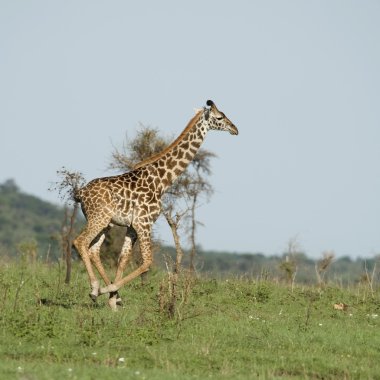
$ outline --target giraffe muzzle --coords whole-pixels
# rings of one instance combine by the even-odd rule
[[[239,133],[239,132],[236,126],[235,125],[231,125],[229,129],[230,134],[233,135],[238,135]]]

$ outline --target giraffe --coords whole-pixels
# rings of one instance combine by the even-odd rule
[[[117,290],[138,276],[148,271],[152,261],[151,234],[153,224],[161,213],[161,199],[163,194],[186,168],[196,154],[209,130],[227,131],[233,135],[238,135],[238,129],[216,106],[213,101],[208,100],[205,107],[197,112],[177,139],[161,152],[139,163],[130,171],[120,175],[98,178],[91,181],[75,192],[74,199],[81,204],[82,211],[88,221],[85,228],[73,242],[83,261],[88,273],[91,289],[90,297],[95,301],[99,295],[109,293],[109,304],[112,309],[116,310],[120,300]],[[110,281],[101,263],[99,254],[101,245],[104,240],[106,230],[114,224],[127,227],[126,234],[119,258],[116,274],[113,282]],[[123,273],[132,254],[132,247],[138,238],[143,263],[131,273],[123,278]],[[93,269],[92,262],[105,282],[105,287],[101,287]]]

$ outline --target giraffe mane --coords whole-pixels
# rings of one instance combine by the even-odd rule
[[[189,122],[188,124],[179,136],[170,144],[163,150],[160,152],[140,162],[133,166],[132,170],[134,170],[140,168],[144,166],[152,163],[156,161],[165,155],[167,152],[180,143],[180,142],[188,132],[196,123],[199,119],[203,111],[203,109],[197,109],[195,114]]]

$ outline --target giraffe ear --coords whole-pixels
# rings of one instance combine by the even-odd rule
[[[209,119],[210,114],[210,110],[205,107],[204,109],[204,113],[205,119],[207,122]]]

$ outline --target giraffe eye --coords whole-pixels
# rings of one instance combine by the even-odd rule
[[[225,114],[221,112],[218,114],[220,115],[215,118],[220,121],[224,119],[225,118]]]

